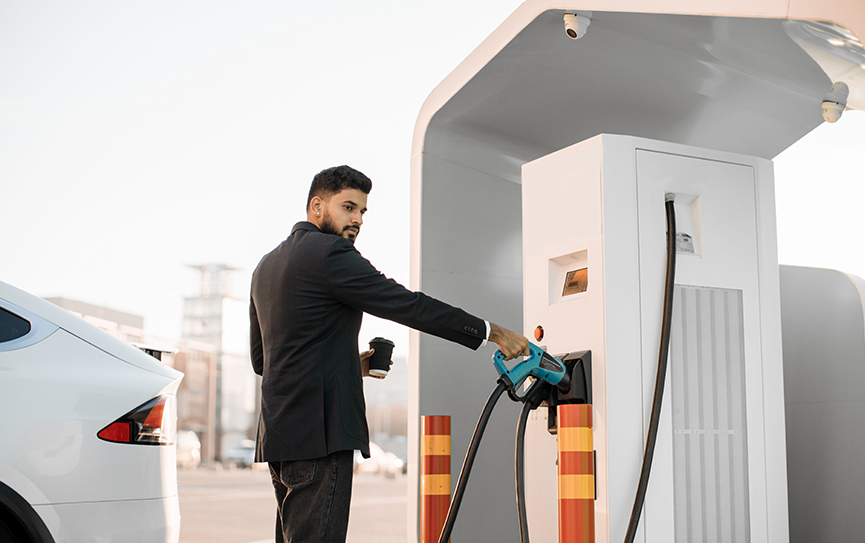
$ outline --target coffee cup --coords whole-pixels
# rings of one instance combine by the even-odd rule
[[[377,337],[369,342],[370,347],[374,352],[369,360],[369,372],[371,376],[383,377],[387,375],[389,371],[394,344],[392,341],[381,337]]]

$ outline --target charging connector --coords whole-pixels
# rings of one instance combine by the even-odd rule
[[[570,385],[566,392],[557,387],[552,387],[548,395],[540,406],[548,408],[548,430],[550,434],[557,435],[558,431],[556,406],[563,404],[592,404],[592,375],[591,350],[572,352],[556,357],[566,365],[566,373],[570,378]]]

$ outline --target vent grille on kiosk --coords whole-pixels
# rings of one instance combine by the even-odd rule
[[[750,535],[743,312],[743,299],[741,290],[677,286],[671,331],[670,359],[673,444],[675,542],[679,543],[750,542]]]

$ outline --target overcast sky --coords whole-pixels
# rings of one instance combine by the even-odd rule
[[[304,219],[304,203],[312,175],[327,166],[347,163],[363,171],[375,181],[364,228],[356,247],[385,274],[408,284],[408,209],[410,148],[416,116],[430,91],[521,3],[514,0],[455,1],[279,2],[180,1],[176,2],[57,2],[0,0],[0,279],[39,296],[65,296],[145,316],[145,328],[160,335],[179,337],[183,297],[195,293],[190,264],[226,263],[238,266],[237,296],[247,298],[249,275],[261,257],[287,236],[293,223]],[[865,153],[865,124],[859,112],[848,112],[839,123],[821,127],[776,159],[779,253],[781,263],[834,267],[865,277],[865,261],[859,239],[865,230],[862,157]],[[361,336],[386,335],[397,341],[397,354],[407,354],[407,332],[395,325],[369,324]]]

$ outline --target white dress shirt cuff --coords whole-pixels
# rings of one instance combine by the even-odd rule
[[[490,323],[488,321],[484,320],[486,328],[486,331],[485,338],[479,348],[486,346],[488,342],[490,333],[491,331]]]

